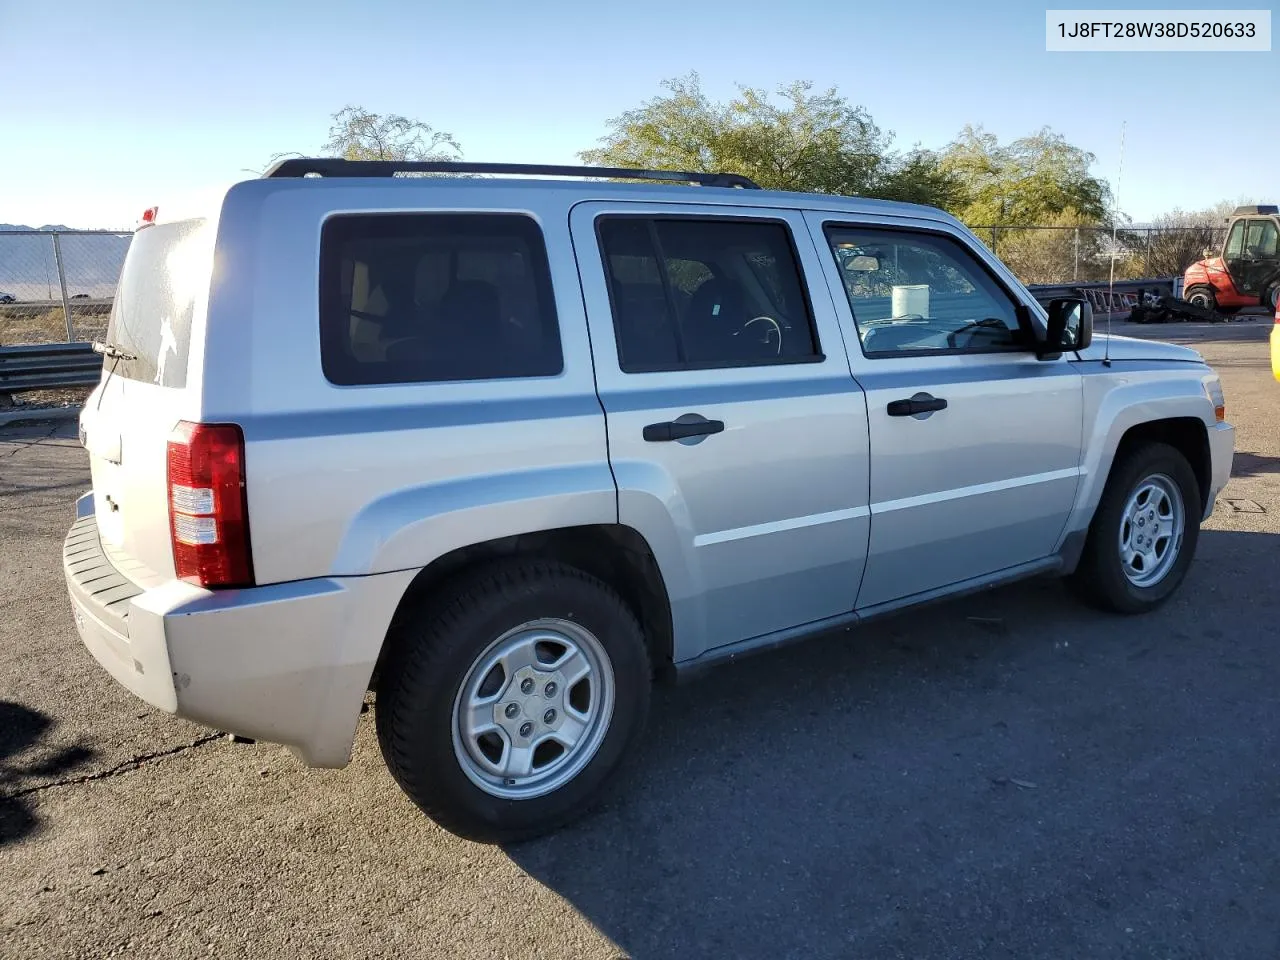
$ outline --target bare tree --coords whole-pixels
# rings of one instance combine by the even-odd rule
[[[1139,272],[1147,276],[1179,276],[1193,263],[1202,258],[1206,250],[1220,249],[1225,234],[1226,222],[1234,206],[1231,202],[1224,201],[1209,209],[1188,212],[1177,209],[1152,219],[1149,227],[1122,231],[1121,242],[1130,252],[1132,262],[1142,265]]]
[[[333,115],[328,141],[322,146],[326,154],[352,160],[436,161],[458,159],[462,149],[450,133],[436,130],[424,122],[393,114],[379,115],[359,106],[349,105]]]
[[[441,161],[461,159],[461,147],[451,134],[436,130],[424,122],[393,114],[381,115],[370,112],[362,107],[349,105],[331,116],[329,138],[321,148],[325,156],[354,160]],[[315,155],[291,151],[274,154],[262,169],[245,168],[244,172],[260,176],[280,160],[289,157],[302,158]]]

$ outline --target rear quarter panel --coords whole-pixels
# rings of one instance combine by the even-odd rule
[[[617,521],[616,495],[608,463],[603,414],[595,393],[585,318],[568,235],[567,200],[554,191],[507,189],[462,192],[424,179],[421,189],[396,181],[352,180],[321,184],[315,181],[249,181],[230,190],[222,215],[220,274],[211,297],[205,346],[202,418],[238,422],[244,427],[250,528],[256,579],[260,583],[421,567],[457,546],[549,527]],[[536,219],[544,233],[561,331],[564,371],[556,377],[441,383],[336,386],[325,380],[320,361],[318,264],[321,225],[331,213],[444,211],[520,212]]]

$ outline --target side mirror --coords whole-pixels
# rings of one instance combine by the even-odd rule
[[[1047,304],[1048,320],[1045,339],[1042,345],[1041,355],[1055,355],[1065,351],[1076,351],[1085,349],[1091,344],[1093,328],[1092,307],[1086,298],[1055,298]]]

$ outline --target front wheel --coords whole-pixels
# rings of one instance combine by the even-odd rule
[[[389,651],[376,691],[376,726],[382,753],[396,782],[427,815],[454,834],[482,842],[514,841],[544,834],[588,811],[642,732],[650,701],[650,667],[643,636],[634,614],[611,587],[577,569],[553,562],[530,561],[491,568],[398,617],[388,637]]]
[[[1198,481],[1184,455],[1171,445],[1152,442],[1128,451],[1113,467],[1091,525],[1081,562],[1070,581],[1086,600],[1105,609],[1126,614],[1143,613],[1158,607],[1175,591],[1187,573],[1198,539],[1201,505]]]
[[[1185,292],[1184,298],[1187,302],[1206,310],[1213,311],[1217,310],[1217,302],[1216,295],[1212,287],[1205,285],[1194,285]]]

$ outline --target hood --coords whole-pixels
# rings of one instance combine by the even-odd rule
[[[1203,357],[1195,350],[1188,347],[1161,341],[1142,339],[1117,335],[1095,334],[1089,347],[1078,354],[1081,360],[1102,360],[1107,352],[1107,344],[1110,340],[1110,359],[1115,360],[1174,361],[1203,363]]]

